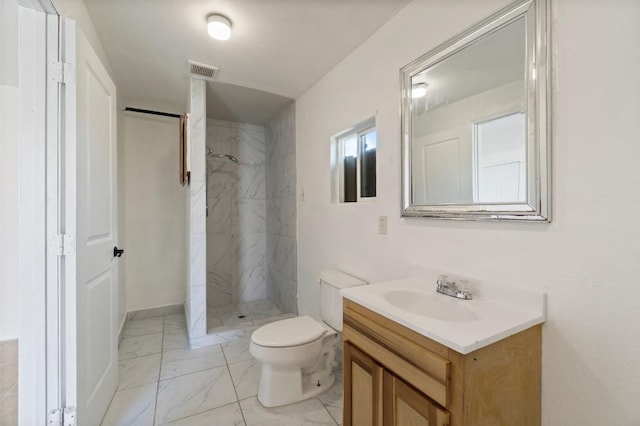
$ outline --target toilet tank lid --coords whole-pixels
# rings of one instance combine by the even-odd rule
[[[251,340],[258,345],[268,347],[289,347],[302,345],[313,341],[324,335],[327,330],[319,322],[308,316],[301,316],[278,321],[264,325],[252,333]]]
[[[367,282],[348,274],[341,271],[335,270],[327,270],[320,273],[320,280],[337,288],[347,288],[367,284]]]

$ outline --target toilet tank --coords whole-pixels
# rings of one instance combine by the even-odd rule
[[[334,270],[328,270],[320,273],[321,297],[321,314],[323,321],[337,331],[342,331],[342,298],[340,291],[344,288],[348,288],[367,284],[368,283],[344,272]]]

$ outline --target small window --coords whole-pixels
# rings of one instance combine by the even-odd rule
[[[370,119],[355,126],[351,129],[341,133],[333,138],[332,150],[334,182],[333,199],[339,203],[351,203],[360,201],[364,199],[374,199],[376,195],[376,161],[377,137],[374,119]]]

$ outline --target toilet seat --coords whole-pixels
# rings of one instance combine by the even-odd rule
[[[251,339],[254,344],[265,347],[280,348],[297,346],[312,342],[323,336],[328,331],[324,326],[314,319],[308,316],[302,316],[273,322],[263,326],[253,332]]]

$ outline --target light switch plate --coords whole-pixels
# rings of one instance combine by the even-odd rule
[[[386,235],[387,233],[387,216],[379,216],[378,223],[378,232],[379,234]]]

